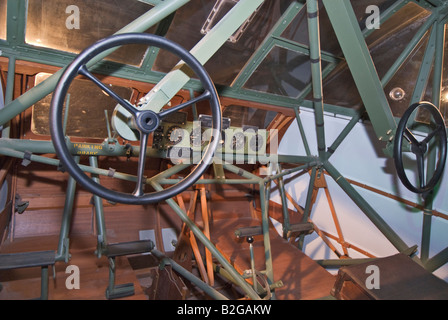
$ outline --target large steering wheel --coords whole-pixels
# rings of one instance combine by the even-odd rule
[[[208,100],[210,105],[212,116],[212,124],[214,132],[221,132],[221,111],[219,99],[214,85],[208,74],[199,61],[186,50],[177,44],[162,37],[150,34],[136,33],[130,33],[111,36],[99,41],[79,54],[71,64],[64,71],[56,87],[51,104],[50,117],[51,135],[56,152],[64,167],[77,182],[90,192],[110,201],[127,204],[145,204],[159,202],[175,196],[185,190],[192,185],[201,177],[212,161],[219,139],[210,139],[207,149],[202,154],[202,158],[187,176],[176,184],[162,190],[149,193],[144,193],[143,189],[146,179],[144,174],[148,140],[149,135],[157,129],[161,120],[166,117],[199,101]],[[70,84],[79,75],[85,76],[118,102],[120,108],[125,109],[131,118],[130,122],[139,134],[140,146],[137,173],[137,182],[134,192],[126,193],[108,189],[93,180],[83,172],[74,160],[66,144],[66,139],[63,129],[63,107]],[[131,44],[142,44],[166,50],[180,58],[198,77],[204,89],[201,95],[186,102],[171,108],[155,111],[135,106],[121,97],[98,79],[88,70],[89,62],[99,55],[116,47]]]
[[[403,185],[413,192],[418,193],[426,193],[432,190],[438,183],[442,176],[445,165],[447,152],[447,136],[443,117],[437,107],[428,102],[420,102],[412,105],[404,113],[397,127],[395,138],[393,154],[397,173]],[[422,108],[429,111],[433,119],[435,128],[421,141],[418,141],[414,135],[407,126],[410,116],[417,108]],[[406,139],[410,145],[410,151],[416,156],[418,179],[418,185],[411,184],[406,174],[403,163],[403,139]],[[425,158],[430,144],[435,139],[437,140],[438,154],[436,167],[431,178],[425,178]]]

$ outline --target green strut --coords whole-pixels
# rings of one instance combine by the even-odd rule
[[[0,110],[0,125],[3,125],[28,108],[52,92],[55,88],[61,75],[65,69],[61,69],[45,81],[41,83],[37,86],[32,88],[22,95],[13,101],[7,104],[4,109]],[[174,12],[179,8],[189,2],[189,0],[177,0],[173,1],[165,1],[156,6],[117,32],[116,34],[135,32],[143,32],[148,29]],[[111,51],[105,51],[90,61],[89,67],[102,59],[111,53]]]
[[[319,22],[319,17],[318,4],[317,0],[307,0],[307,6],[308,24],[310,48],[310,57],[312,81],[313,97],[313,103],[315,114],[315,119],[317,138],[318,154],[323,162],[326,158],[326,151],[324,123],[323,106],[322,72],[321,65],[321,52],[320,45]]]

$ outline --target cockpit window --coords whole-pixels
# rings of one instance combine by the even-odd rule
[[[445,51],[444,60],[444,66],[442,80],[442,93],[441,102],[441,110],[444,116],[445,120],[448,119],[448,41],[445,41],[445,46],[444,53]],[[446,25],[445,30],[445,34],[448,35],[448,25]]]
[[[310,59],[308,55],[281,47],[275,46],[246,83],[244,87],[248,89],[290,97],[298,97],[305,88],[309,85],[311,80],[310,65]],[[328,63],[322,60],[322,66],[325,67]]]
[[[28,11],[25,42],[32,45],[74,53],[78,53],[90,45],[103,38],[113,34],[152,8],[153,7],[143,2],[132,0],[123,0],[119,1],[99,0],[94,1],[88,0],[73,1],[69,0],[34,0],[28,2]],[[147,50],[146,46],[133,45],[126,47],[126,51],[119,49],[108,58],[113,61],[138,66],[140,65]]]
[[[224,44],[204,65],[216,86],[228,86],[229,91],[238,94],[265,94],[282,105],[290,103],[291,99],[312,100],[307,9],[305,1],[275,0],[266,0],[246,21]],[[141,0],[124,0],[120,1],[100,0],[33,0],[28,2],[26,33],[26,43],[32,45],[76,54],[96,41],[114,33],[163,1]],[[358,24],[365,37],[366,42],[380,80],[384,77],[416,34],[432,14],[430,7],[422,6],[415,1],[377,0],[362,1],[350,0]],[[350,70],[344,61],[344,57],[323,2],[319,0],[319,23],[323,79],[322,84],[324,103],[333,106],[355,109],[361,108],[363,103]],[[212,32],[214,25],[240,2],[236,0],[190,0],[157,26],[152,27],[147,33],[158,33],[188,50],[199,44],[203,37]],[[384,86],[385,93],[394,116],[399,118],[410,104],[424,54],[427,48],[431,27],[427,33],[415,47],[408,57]],[[179,58],[160,50],[150,50],[144,46],[128,46],[118,50],[107,58],[113,61],[141,67],[141,74],[158,77],[170,71]],[[442,77],[441,110],[444,115],[448,102],[447,53],[445,54],[444,73]],[[371,16],[369,6],[375,6],[386,17],[379,29],[367,27]],[[6,39],[6,0],[0,0],[0,39]],[[425,95],[421,99],[432,101],[432,81],[428,81]]]
[[[6,25],[7,7],[7,0],[0,0],[0,39],[6,39]]]
[[[210,75],[215,83],[221,85],[230,85],[267,35],[275,25],[280,17],[285,11],[291,2],[290,0],[273,0],[271,1],[265,1],[259,8],[246,22],[244,28],[234,34],[235,38],[229,39],[211,58],[205,65],[206,70]],[[218,15],[232,7],[235,1],[195,0],[191,0],[188,4],[184,6],[177,11],[173,21],[166,35],[167,38],[179,44],[189,50],[201,40],[206,30],[211,27],[217,18],[214,19],[210,25],[206,23],[213,12],[215,5],[220,8]],[[154,64],[153,71],[168,72],[170,67],[174,62],[166,59],[166,57],[159,55]]]
[[[108,136],[108,126],[115,107],[117,103],[94,85],[91,81],[79,79],[75,79],[72,83],[69,90],[69,110],[66,125],[66,134],[69,136],[104,139]],[[50,94],[33,106],[32,113],[32,120],[31,129],[34,134],[41,135],[50,135],[49,120],[49,112],[51,103],[52,95]],[[122,97],[130,99],[132,94],[132,88],[113,86],[111,84],[111,88]],[[51,74],[41,73],[36,76],[35,86],[36,85],[48,78]],[[64,109],[64,118],[67,105]]]
[[[415,35],[427,20],[431,12],[414,3],[409,2],[393,14],[391,18],[381,23],[381,27],[373,31],[365,39],[380,79],[383,78]],[[430,28],[420,42],[416,44],[412,52],[389,81],[384,87],[385,93],[394,116],[401,117],[410,104],[422,61],[426,48],[431,30]],[[346,107],[362,105],[362,101],[347,65],[341,64],[339,68],[334,69],[332,73],[323,80],[325,103]],[[390,6],[390,0],[383,3],[377,3],[380,8]],[[352,5],[356,6],[357,2],[352,0]],[[358,7],[362,7],[361,1]],[[432,101],[430,96],[428,101]]]
[[[248,126],[255,127],[259,129],[266,129],[275,117],[278,112],[266,110],[235,105],[230,105],[224,109],[223,113],[223,117],[230,118],[231,122],[231,126],[236,127],[241,127]]]

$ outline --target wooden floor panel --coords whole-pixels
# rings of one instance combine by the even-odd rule
[[[71,258],[68,263],[62,262],[56,262],[56,277],[53,279],[53,270],[49,268],[49,300],[106,300],[105,291],[109,282],[109,264],[106,257],[97,258],[95,252],[96,242],[94,236],[79,236],[71,239],[71,244],[70,248]],[[0,271],[0,282],[3,287],[0,293],[0,300],[25,300],[40,297],[40,267]],[[2,246],[0,253],[8,253],[57,249],[57,236],[45,237],[21,238]],[[117,272],[116,284],[134,283],[135,295],[120,299],[127,300],[147,300],[148,298],[144,293],[135,274],[126,257],[116,258]],[[65,284],[67,278],[70,274],[65,272],[68,265],[75,265],[79,267],[80,273],[80,289],[67,289]]]
[[[104,300],[109,278],[109,265],[106,257],[97,258],[95,254],[96,242],[95,236],[84,232],[92,230],[92,209],[88,206],[79,208],[72,227],[70,241],[71,260],[67,263],[56,262],[56,276],[54,280],[50,269],[49,299],[58,300]],[[210,202],[211,239],[240,273],[250,268],[250,259],[249,246],[244,239],[238,239],[233,232],[238,228],[261,224],[259,208],[259,202],[254,202],[252,190],[247,189],[232,189],[209,192]],[[276,290],[276,298],[282,300],[315,299],[328,296],[336,278],[282,237],[271,227],[270,234],[274,268],[274,280],[283,282],[284,286]],[[167,205],[157,207],[138,207],[124,206],[108,206],[105,210],[109,241],[116,242],[136,240],[138,236],[138,230],[149,229],[174,228],[180,231],[181,221]],[[19,237],[11,243],[4,243],[0,249],[0,253],[49,250],[57,250],[58,240],[59,220],[55,217],[60,208],[55,208],[32,213],[35,224],[20,219],[30,218],[30,213],[25,213],[16,220],[17,231],[28,228],[19,234],[32,233],[32,228],[40,225],[53,224],[52,236]],[[3,286],[0,296],[0,300],[9,299],[31,299],[40,296],[40,268],[31,268],[4,271],[0,271],[0,282]],[[123,299],[148,299],[139,283],[138,270],[134,270],[124,256],[117,259],[117,284],[133,282],[137,294]],[[68,290],[64,284],[69,275],[64,272],[69,264],[78,265],[81,273],[81,288],[77,290]],[[255,246],[256,270],[265,270],[264,248],[262,236],[256,236]],[[270,208],[270,214],[281,221],[281,212],[278,207]],[[197,206],[196,217],[200,217],[201,205]],[[184,193],[187,206],[191,194]],[[127,223],[123,224],[123,212]],[[198,224],[203,225],[199,218]]]
[[[281,238],[271,224],[270,235],[274,274],[274,281],[282,280],[284,286],[276,290],[276,299],[281,300],[308,300],[317,299],[328,296],[335,282],[335,277],[292,244]],[[261,221],[252,218],[246,215],[246,217],[237,219],[223,219],[215,220],[211,228],[212,239],[216,246],[229,260],[240,273],[250,268],[250,252],[249,245],[246,240],[237,238],[234,233],[237,228],[257,225],[261,225]],[[262,236],[256,236],[254,244],[255,268],[258,270],[266,270],[264,257],[265,253]]]

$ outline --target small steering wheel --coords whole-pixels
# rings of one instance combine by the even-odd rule
[[[166,117],[199,101],[208,100],[210,105],[212,116],[212,124],[214,132],[221,132],[221,109],[219,99],[214,84],[200,62],[186,50],[177,44],[162,37],[150,34],[136,33],[130,33],[111,36],[99,41],[79,54],[71,64],[64,71],[56,87],[51,104],[50,117],[51,135],[56,152],[64,167],[77,182],[90,192],[110,201],[127,204],[145,204],[159,202],[175,196],[185,190],[192,185],[201,177],[212,161],[215,150],[218,144],[218,139],[211,140],[201,159],[188,175],[176,184],[162,190],[144,194],[143,187],[146,182],[144,174],[148,139],[149,135],[157,129],[161,120]],[[67,146],[62,123],[63,106],[70,85],[77,75],[83,75],[118,102],[120,108],[124,108],[130,116],[134,129],[138,131],[140,140],[140,149],[137,172],[137,183],[133,193],[127,193],[110,190],[95,182],[83,172],[74,160]],[[168,109],[164,109],[157,112],[136,107],[121,97],[97,78],[88,70],[89,62],[102,53],[113,48],[130,44],[142,44],[166,50],[180,58],[198,77],[204,89],[203,93],[199,96],[177,106]]]
[[[437,107],[428,102],[419,102],[409,107],[403,115],[397,127],[393,151],[393,155],[398,176],[403,184],[411,191],[417,193],[426,193],[432,190],[438,183],[442,176],[445,165],[447,152],[447,136],[443,117]],[[411,115],[417,108],[422,108],[427,110],[431,113],[435,127],[422,141],[418,141],[414,135],[407,127],[408,121]],[[406,176],[403,163],[403,139],[406,139],[410,145],[410,150],[416,157],[417,164],[418,182],[417,186],[413,185]],[[437,165],[431,178],[425,178],[425,155],[428,151],[428,147],[433,140],[437,140],[438,152]]]

